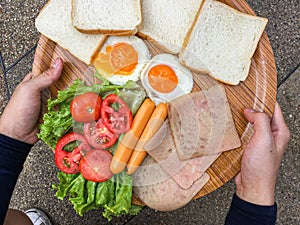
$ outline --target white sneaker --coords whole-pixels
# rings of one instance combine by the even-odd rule
[[[34,208],[24,211],[26,212],[24,213],[29,217],[33,224],[34,225],[52,225],[51,221],[50,220],[46,214],[42,211],[38,209]]]

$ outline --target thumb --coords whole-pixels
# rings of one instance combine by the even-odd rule
[[[62,70],[63,66],[63,62],[62,59],[58,58],[57,58],[48,70],[47,70],[41,74],[35,77],[34,79],[30,80],[30,85],[32,85],[32,87],[37,89],[40,91],[41,91],[47,88],[53,84],[54,82],[58,80],[61,75]]]
[[[254,109],[250,108],[245,108],[244,110],[244,114],[246,118],[249,122],[253,124],[255,120],[255,113],[256,111]]]
[[[266,114],[262,112],[258,112],[250,108],[245,108],[244,113],[245,116],[248,121],[252,124],[253,124],[254,131],[258,132],[259,133],[270,133],[271,131],[270,123],[270,119],[267,114]]]

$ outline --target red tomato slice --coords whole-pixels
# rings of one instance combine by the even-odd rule
[[[80,171],[83,177],[88,180],[95,182],[103,182],[109,179],[113,176],[113,174],[110,169],[110,165],[113,157],[112,154],[105,150],[100,149],[96,149],[91,151],[87,154],[85,156],[80,162]]]
[[[131,126],[132,122],[132,114],[129,108],[123,100],[116,95],[114,94],[109,94],[103,101],[101,109],[101,117],[103,121],[103,122],[108,129],[116,134],[120,134],[125,132],[129,130]],[[116,109],[112,108],[113,103]]]
[[[115,134],[110,131],[104,124],[101,118],[97,122],[87,123],[85,123],[83,128],[84,134],[84,136],[90,145],[97,149],[105,149],[110,147],[117,141],[118,137],[119,136]]]
[[[79,163],[82,158],[87,152],[91,150],[91,147],[81,134],[76,133],[72,132],[65,135],[59,140],[56,146],[55,153],[55,161],[58,168],[62,171],[68,174],[75,174],[79,172]],[[78,146],[73,149],[73,151],[69,152],[64,150],[63,148],[68,144],[75,141],[76,141],[80,142]]]
[[[70,104],[70,108],[71,114],[75,121],[80,122],[90,122],[97,121],[100,117],[100,113],[102,101],[101,97],[97,94],[92,92],[89,92],[82,94],[75,97]]]

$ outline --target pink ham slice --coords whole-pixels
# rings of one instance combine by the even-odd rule
[[[142,201],[149,207],[161,211],[169,211],[177,209],[182,207],[192,200],[192,199],[207,182],[209,179],[209,175],[205,173],[202,177],[195,182],[189,189],[182,189],[161,167],[154,159],[149,156],[147,156],[143,163],[141,168],[133,174],[134,186],[133,190],[136,196]],[[163,180],[161,177],[167,178]]]
[[[172,134],[180,161],[181,160],[186,160],[197,157],[216,154],[239,147],[241,144],[240,139],[236,130],[232,116],[224,87],[221,85],[215,85],[209,89],[199,92],[194,92],[171,101],[168,106],[169,110],[169,118]],[[198,118],[199,122],[195,122],[195,118]],[[194,122],[195,126],[191,126]]]
[[[169,119],[173,137],[177,150],[180,160],[186,160],[195,157],[199,156],[198,152],[205,152],[210,138],[211,132],[212,123],[210,115],[210,107],[206,96],[204,92],[195,92],[190,94],[180,97],[172,101],[168,105],[168,117]]]
[[[237,148],[241,146],[241,142],[234,123],[229,103],[225,91],[224,86],[220,85],[216,85],[205,91],[211,109],[212,127],[211,134],[211,138],[207,147],[208,151],[203,154],[206,155],[214,154],[226,151]]]
[[[205,172],[210,166],[217,158],[219,154],[194,158],[189,160],[183,161],[179,159],[171,133],[168,120],[167,119],[161,128],[145,146],[145,149],[152,158],[174,179],[181,188],[185,189],[189,189]]]

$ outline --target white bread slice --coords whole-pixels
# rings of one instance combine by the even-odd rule
[[[137,31],[138,26],[142,23],[141,4],[140,0],[112,0],[72,0],[72,22],[74,27],[80,31],[84,33],[100,33],[110,35],[134,35]]]
[[[90,64],[95,53],[97,53],[106,39],[106,36],[101,34],[99,35],[91,35],[83,34],[78,31],[72,26],[71,17],[71,0],[50,0],[45,6],[36,19],[35,24],[38,31],[61,46],[67,50],[82,61],[89,65]]]
[[[240,81],[244,81],[248,75],[252,57],[256,49],[258,43],[267,23],[267,19],[242,13],[223,3],[213,0],[205,0],[194,24],[186,38],[183,48],[179,56],[181,62],[188,67],[202,72],[206,72],[216,79],[228,84],[237,85]]]
[[[195,17],[203,0],[142,0],[142,13],[143,21],[138,33],[141,36],[147,39],[153,40],[159,44],[162,48],[170,53],[177,54],[180,50],[183,44],[185,36],[186,36],[189,29],[192,25]]]

